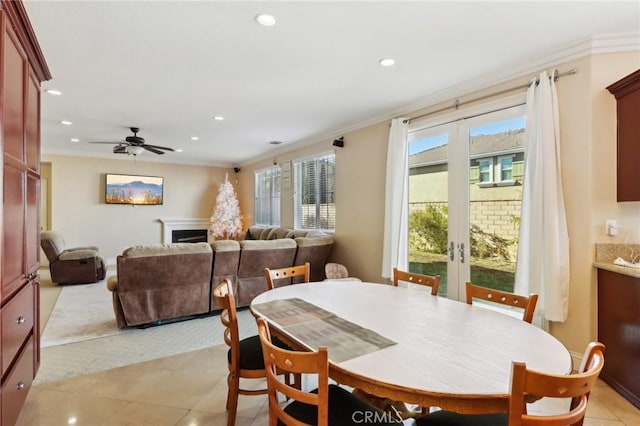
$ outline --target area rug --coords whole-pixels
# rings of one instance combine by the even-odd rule
[[[222,324],[218,315],[161,325],[144,329],[128,328],[121,330],[117,328],[112,306],[111,294],[103,283],[71,286],[63,288],[44,330],[42,337],[41,364],[34,383],[40,385],[87,374],[197,350],[217,345],[224,344]],[[238,312],[238,323],[241,338],[256,334],[256,322],[248,308]]]
[[[43,348],[82,341],[97,338],[118,334],[120,331],[117,326],[113,309],[111,292],[106,288],[106,279],[94,284],[74,285],[65,286],[61,291],[41,337],[41,347]]]

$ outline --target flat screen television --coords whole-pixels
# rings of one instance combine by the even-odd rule
[[[105,204],[112,204],[151,205],[163,205],[163,177],[116,174],[105,174]]]

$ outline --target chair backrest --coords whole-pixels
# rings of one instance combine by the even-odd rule
[[[466,300],[468,304],[472,304],[472,300],[475,298],[523,309],[523,320],[531,324],[533,317],[538,298],[538,294],[533,293],[528,296],[519,295],[503,291],[488,288],[475,285],[467,281],[466,286]]]
[[[398,286],[398,281],[403,281],[407,282],[431,287],[431,295],[437,295],[440,283],[441,277],[438,275],[432,276],[404,271],[393,268],[393,285]]]
[[[327,263],[325,266],[325,274],[327,279],[340,279],[348,277],[348,272],[347,268],[343,265],[338,263]]]
[[[520,362],[513,362],[512,366],[511,381],[508,415],[508,426],[529,426],[533,425],[558,426],[581,424],[586,411],[588,396],[604,364],[604,345],[597,342],[591,342],[588,346],[584,356],[589,361],[585,365],[585,370],[572,375],[551,375],[527,369],[525,364]],[[567,413],[548,415],[535,415],[526,413],[525,395],[534,395],[538,397],[567,398],[572,398],[571,409]]]
[[[215,299],[219,306],[223,309],[220,315],[220,320],[225,328],[224,333],[224,341],[229,346],[231,353],[229,368],[230,371],[239,371],[240,365],[240,345],[239,332],[235,299],[233,294],[232,285],[229,279],[226,278],[214,288],[213,293]]]
[[[329,370],[328,357],[328,348],[320,347],[317,352],[299,352],[282,349],[272,344],[268,326],[265,318],[257,318],[258,332],[261,341],[267,379],[270,425],[275,425],[278,419],[288,426],[301,426],[306,425],[291,416],[284,411],[284,407],[280,405],[278,396],[283,395],[288,399],[311,405],[317,406],[318,417],[317,426],[328,426],[328,374]],[[283,371],[300,374],[317,374],[318,386],[317,393],[304,392],[278,379],[277,371]]]
[[[59,256],[65,249],[65,242],[63,237],[61,233],[57,231],[42,231],[40,235],[41,239],[41,246],[49,262],[53,262],[57,260]]]
[[[265,268],[264,271],[265,277],[267,284],[268,289],[272,290],[275,286],[274,281],[279,279],[283,279],[295,277],[300,276],[304,277],[304,282],[307,283],[310,281],[310,265],[307,261],[304,265],[288,267],[277,269],[273,269]]]

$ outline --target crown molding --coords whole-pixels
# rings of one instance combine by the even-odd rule
[[[634,51],[640,51],[640,33],[625,33],[619,34],[600,35],[579,40],[562,46],[544,55],[540,55],[527,61],[526,65],[517,67],[505,67],[508,71],[491,73],[421,97],[403,107],[356,122],[346,123],[337,130],[304,139],[268,153],[254,157],[243,162],[239,165],[244,166],[325,141],[330,142],[338,136],[389,120],[399,117],[407,117],[413,115],[417,111],[431,107],[443,102],[449,101],[509,81],[521,79],[523,84],[533,78],[543,69],[549,68],[590,55]]]

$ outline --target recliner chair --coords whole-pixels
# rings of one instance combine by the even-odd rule
[[[54,231],[43,231],[41,234],[41,246],[49,261],[49,266],[52,281],[56,283],[65,284],[94,283],[105,278],[106,271],[103,258],[98,254],[98,247],[93,246],[69,248],[65,248],[65,241],[60,232]]]

